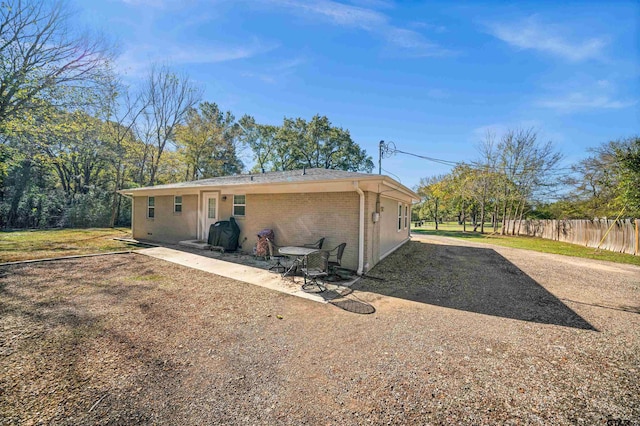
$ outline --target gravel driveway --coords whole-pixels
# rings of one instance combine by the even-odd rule
[[[418,237],[370,271],[371,278],[360,280],[350,297],[375,306],[373,315],[355,315],[329,304],[320,304],[135,254],[98,257],[0,268],[0,424],[112,424],[135,423],[182,424],[627,424],[640,424],[640,268],[492,246],[444,238]]]

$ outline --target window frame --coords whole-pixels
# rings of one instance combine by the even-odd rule
[[[174,214],[179,215],[182,213],[183,202],[183,198],[182,195],[175,195],[174,198],[174,208],[173,210]],[[180,202],[177,201],[178,198],[180,198]],[[179,206],[179,212],[177,209]]]
[[[208,198],[207,197],[206,214],[206,218],[207,220],[212,219],[217,221],[218,219],[218,197],[216,196],[212,196]],[[211,211],[211,206],[212,200],[214,203],[214,210],[213,208],[214,217],[210,216],[212,209]]]
[[[155,219],[155,196],[147,196],[147,219]]]
[[[408,227],[408,217],[409,205],[407,204],[405,204],[404,209],[404,229],[406,230]]]
[[[245,217],[246,215],[246,194],[235,194],[233,195],[233,199],[232,212],[234,217]],[[236,207],[243,207],[244,209],[244,213],[242,214],[237,214],[236,211]],[[236,197],[244,197],[244,203],[237,203],[236,201]]]
[[[397,232],[398,232],[402,231],[403,215],[403,206],[401,202],[398,202],[397,217],[398,221],[397,222]]]

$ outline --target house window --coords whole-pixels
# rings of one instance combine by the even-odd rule
[[[182,196],[175,196],[174,199],[174,213],[181,213],[182,211]]]
[[[147,218],[153,219],[155,216],[155,197],[148,197],[147,208]]]
[[[407,229],[408,227],[408,205],[405,205],[404,225],[404,229]]]
[[[402,228],[403,213],[402,204],[400,203],[398,203],[398,230],[399,232]]]
[[[207,211],[208,211],[207,216],[210,219],[216,219],[216,205],[217,199],[212,197],[208,198],[208,202]]]
[[[245,216],[246,208],[246,196],[244,195],[234,195],[233,198],[233,216]]]

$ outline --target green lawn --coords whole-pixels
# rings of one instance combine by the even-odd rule
[[[94,228],[92,229],[64,229],[42,230],[32,230],[5,232],[0,232],[0,263],[7,262],[46,258],[127,250],[131,249],[131,245],[124,242],[114,240],[115,237],[124,238],[131,238],[131,230],[127,228]]]
[[[412,232],[419,234],[444,236],[510,247],[563,255],[631,264],[640,266],[640,256],[612,252],[604,250],[597,250],[593,248],[562,242],[533,237],[521,236],[502,236],[498,234],[490,234],[494,230],[489,226],[485,225],[485,234],[473,233],[473,225],[467,225],[467,232],[462,232],[462,226],[454,222],[439,224],[439,230],[436,231],[433,222],[419,228],[412,228]]]

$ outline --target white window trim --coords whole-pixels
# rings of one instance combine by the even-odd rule
[[[403,210],[403,206],[401,202],[398,202],[397,215],[397,220],[396,224],[397,228],[397,232],[401,232],[402,230]]]
[[[146,212],[147,219],[152,220],[155,218],[155,196],[148,196],[147,199],[147,208]],[[149,215],[150,209],[153,209],[153,217],[152,217]],[[150,204],[150,200],[152,199],[154,200],[154,204],[152,207]]]
[[[173,213],[177,215],[179,215],[182,213],[183,201],[182,196],[176,196],[178,195],[174,196],[174,202]],[[179,205],[180,207],[180,211],[176,211],[176,207]],[[180,203],[177,202],[177,198],[180,197]]]
[[[404,206],[404,229],[406,230],[408,227],[408,215],[409,207],[406,203]]]
[[[217,196],[214,196],[207,198],[206,213],[206,218],[209,219],[213,219],[217,221],[218,219],[218,198]],[[210,217],[211,209],[211,202],[214,201],[214,212],[213,210],[214,217]]]
[[[234,194],[233,197],[232,213],[234,217],[238,216],[241,217],[245,217],[246,215],[246,194]],[[245,210],[245,214],[241,215],[236,215],[235,211],[235,207],[237,206],[243,206]],[[245,198],[245,202],[242,204],[237,204],[235,198],[237,196],[244,196]]]

